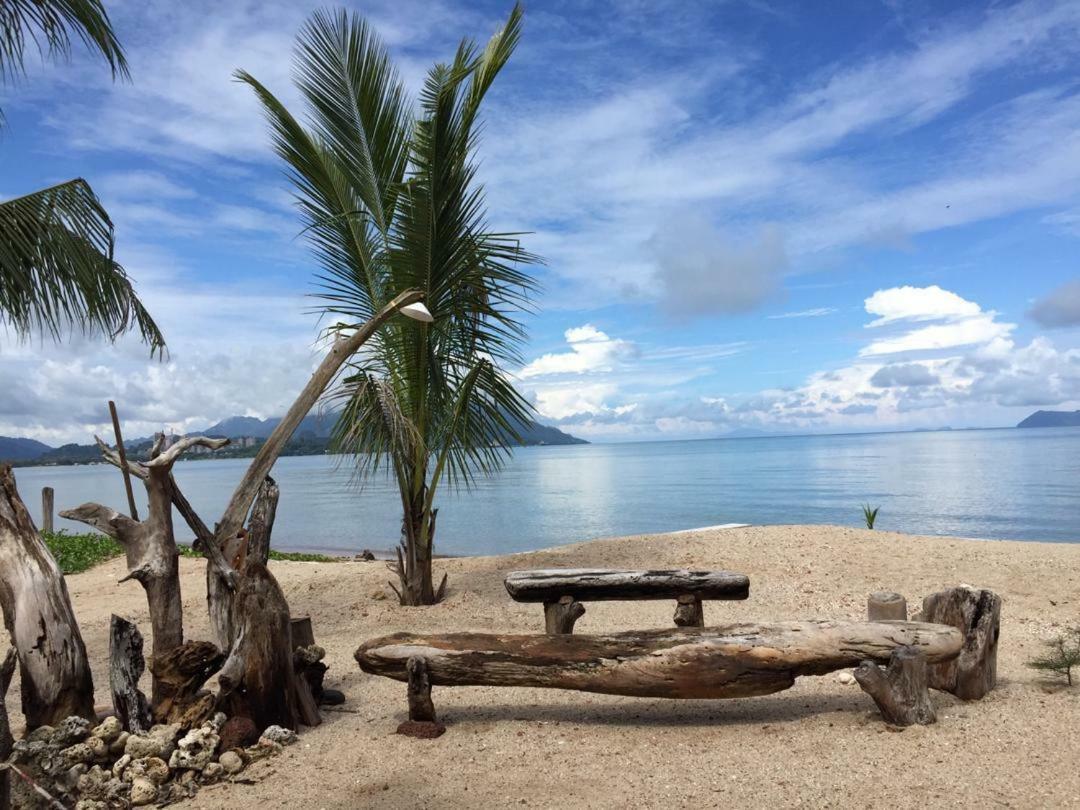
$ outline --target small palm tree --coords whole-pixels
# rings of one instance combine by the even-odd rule
[[[80,178],[0,203],[0,319],[22,337],[41,332],[58,339],[70,327],[112,338],[134,328],[155,352],[164,350],[164,341],[159,329],[137,297],[130,279],[113,257],[113,224],[88,184]],[[44,57],[65,58],[70,54],[72,30],[85,45],[101,54],[116,77],[127,78],[127,63],[100,0],[0,0],[0,83],[10,83],[23,73],[27,45],[31,42]]]
[[[402,538],[396,567],[399,599],[405,605],[433,604],[444,596],[446,579],[436,589],[432,572],[437,492],[444,481],[468,485],[475,474],[498,470],[530,409],[499,367],[520,362],[518,350],[525,333],[516,319],[535,286],[520,268],[536,259],[523,250],[515,234],[494,233],[486,227],[483,190],[475,184],[474,156],[480,103],[518,41],[522,14],[517,6],[484,49],[464,40],[449,64],[437,64],[429,71],[415,112],[381,42],[362,19],[347,12],[314,14],[300,33],[295,58],[295,79],[308,107],[310,129],[300,124],[266,88],[244,71],[236,75],[254,89],[268,116],[276,150],[287,164],[309,238],[322,265],[319,293],[323,313],[339,321],[330,330],[352,330],[404,289],[421,289],[434,320],[429,324],[400,319],[389,322],[349,365],[336,394],[343,405],[335,436],[337,449],[355,453],[361,475],[386,467],[398,485],[403,509]]]
[[[863,514],[866,526],[870,530],[874,529],[874,526],[880,507],[871,507],[869,503],[865,503],[862,507]]]

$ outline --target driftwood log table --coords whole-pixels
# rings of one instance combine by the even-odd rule
[[[677,603],[674,618],[675,625],[683,627],[704,627],[703,600],[743,600],[749,597],[749,579],[746,575],[725,571],[653,570],[567,569],[513,571],[505,577],[504,584],[511,598],[519,602],[544,604],[546,632],[553,635],[572,634],[575,622],[585,613],[584,601],[660,600],[673,598]]]

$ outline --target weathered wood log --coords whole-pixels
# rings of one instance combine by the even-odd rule
[[[295,730],[298,723],[294,664],[288,604],[277,582],[264,565],[249,558],[242,573],[233,600],[232,624],[237,638],[219,675],[221,708],[229,717],[238,716],[250,718],[260,730],[274,724]]]
[[[701,598],[693,594],[683,594],[678,597],[674,618],[675,625],[682,627],[704,627],[703,605]]]
[[[701,599],[742,600],[749,596],[749,579],[745,575],[723,571],[658,570],[650,571],[628,571],[601,569],[551,569],[512,572],[505,577],[504,584],[511,597],[517,602],[554,602],[567,595],[579,601],[654,599],[676,598],[691,593]]]
[[[864,691],[871,696],[886,722],[897,726],[928,725],[936,722],[936,713],[928,692],[928,677],[926,656],[921,652],[910,647],[900,647],[893,652],[886,669],[871,661],[864,661],[854,671],[854,677]]]
[[[113,613],[110,626],[110,689],[114,710],[124,729],[136,734],[148,732],[152,724],[152,719],[149,702],[137,685],[145,669],[143,650],[143,637],[134,624]]]
[[[41,531],[47,533],[52,533],[54,530],[54,489],[51,487],[42,487],[42,511],[41,515],[42,521]]]
[[[279,488],[273,478],[267,476],[260,487],[248,521],[246,557],[254,559],[264,565],[268,564],[272,530],[280,493]]]
[[[0,607],[19,660],[22,707],[28,731],[43,725],[53,725],[71,715],[94,719],[93,684],[85,648],[71,604],[64,577],[45,545],[17,491],[15,477],[9,465],[0,466]]]
[[[980,699],[996,686],[997,652],[1000,629],[1001,598],[990,590],[965,587],[957,587],[929,595],[923,601],[921,620],[957,627],[964,635],[963,647],[957,659],[929,666],[929,687],[949,692],[964,700]]]
[[[225,657],[214,644],[204,641],[189,641],[160,656],[152,657],[150,668],[161,694],[160,699],[155,701],[152,708],[154,722],[161,724],[179,723],[187,728],[197,725],[214,713],[215,699],[212,693],[203,689],[205,682],[221,669]]]
[[[868,596],[867,607],[869,621],[881,621],[892,620],[907,621],[907,606],[906,599],[898,593],[881,591],[872,593]]]
[[[558,601],[544,602],[545,622],[545,631],[549,634],[569,634],[573,633],[574,626],[577,620],[585,614],[586,608],[582,603],[578,602],[571,596],[563,596]]]
[[[144,589],[151,617],[153,657],[160,657],[183,643],[183,615],[179,576],[178,553],[173,526],[172,467],[184,451],[196,445],[216,449],[228,444],[229,440],[203,437],[183,437],[167,448],[163,448],[164,436],[160,433],[155,441],[152,460],[140,466],[142,475],[135,473],[135,465],[128,461],[126,466],[144,482],[148,499],[148,514],[145,520],[137,521],[109,507],[94,503],[86,503],[74,509],[62,511],[61,517],[86,523],[117,540],[124,549],[129,573],[121,582],[131,579],[138,581]],[[156,677],[152,687],[152,702],[156,705],[162,697]]]
[[[12,679],[17,661],[17,650],[12,646],[7,652],[2,664],[0,664],[0,763],[5,762],[12,752],[14,741],[10,728],[9,718],[6,707],[6,695]],[[0,810],[9,810],[10,804],[10,792],[9,775],[6,770],[0,770]]]
[[[365,642],[354,655],[362,671],[405,681],[408,677],[406,662],[413,656],[425,658],[431,684],[546,687],[633,696],[677,698],[733,698],[767,694],[790,688],[798,675],[819,675],[859,664],[862,660],[886,661],[896,647],[908,645],[921,650],[932,663],[949,660],[959,653],[963,635],[955,628],[923,623],[859,623],[812,621],[769,624],[742,623],[709,628],[680,628],[601,635],[497,635],[470,633],[429,636],[401,633]]]

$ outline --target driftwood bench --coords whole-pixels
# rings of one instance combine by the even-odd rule
[[[365,642],[354,655],[362,671],[408,683],[409,719],[398,731],[434,737],[443,729],[437,724],[430,687],[477,685],[557,688],[616,695],[686,699],[738,698],[771,694],[791,687],[799,675],[819,675],[850,667],[875,668],[877,662],[890,662],[890,671],[868,673],[878,680],[867,689],[886,713],[882,700],[900,702],[902,712],[930,705],[926,693],[926,667],[954,660],[960,653],[965,635],[956,627],[916,622],[859,622],[808,621],[764,624],[744,623],[708,628],[681,628],[597,635],[505,635],[466,633],[439,635],[394,634]],[[893,684],[903,674],[901,688],[911,694],[897,694]]]
[[[674,618],[675,625],[683,627],[704,627],[703,600],[745,600],[749,594],[749,579],[746,575],[725,571],[656,570],[563,569],[512,571],[503,582],[511,598],[519,602],[544,604],[545,626],[547,634],[572,634],[575,622],[585,613],[584,601],[658,600],[673,599],[677,602]]]

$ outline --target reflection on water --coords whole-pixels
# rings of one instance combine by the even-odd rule
[[[882,506],[877,527],[917,533],[996,538],[1080,541],[1080,428],[770,438],[519,449],[500,476],[479,480],[470,492],[446,491],[439,500],[437,550],[452,554],[486,554],[528,550],[598,537],[666,531],[723,523],[830,523],[861,525],[861,502]],[[399,498],[389,481],[380,475],[359,490],[346,460],[319,456],[281,459],[274,472],[282,491],[275,530],[276,548],[353,552],[363,548],[388,549],[396,542],[400,527]],[[28,468],[16,470],[21,492],[38,520],[40,487],[54,486],[58,510],[92,500],[122,508],[125,501],[121,478],[114,468],[101,466]],[[248,460],[231,459],[177,463],[175,476],[200,514],[210,523],[220,515]],[[76,531],[80,526],[59,520],[57,524]],[[177,517],[179,536],[188,534]]]

